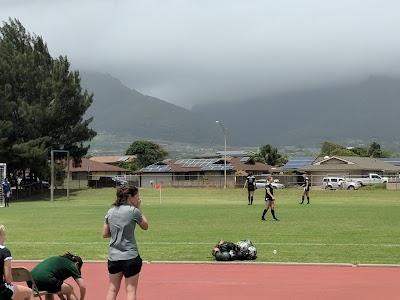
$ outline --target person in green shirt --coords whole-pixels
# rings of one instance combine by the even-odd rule
[[[48,258],[33,268],[31,272],[33,280],[34,280],[39,290],[43,290],[53,294],[57,294],[61,299],[74,300],[84,300],[86,292],[85,283],[81,275],[81,269],[83,262],[80,257],[68,252],[61,256],[55,256]],[[71,276],[76,282],[80,289],[80,298],[77,297],[72,286],[64,281]],[[54,300],[54,295],[46,295],[46,300]]]

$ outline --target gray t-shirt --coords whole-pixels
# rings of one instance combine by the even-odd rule
[[[105,217],[105,224],[109,224],[111,235],[109,246],[109,261],[126,260],[136,258],[139,254],[134,232],[137,223],[142,222],[142,213],[136,208],[127,204],[126,205],[114,206],[110,208]]]

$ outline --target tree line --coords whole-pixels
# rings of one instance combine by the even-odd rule
[[[7,176],[15,176],[28,170],[33,176],[48,178],[50,153],[52,149],[63,150],[68,150],[75,163],[79,163],[82,157],[87,154],[89,146],[84,146],[84,142],[90,141],[97,134],[90,126],[92,118],[84,119],[84,114],[93,102],[93,95],[81,89],[79,71],[70,71],[70,64],[66,56],[52,58],[42,37],[29,33],[17,19],[9,19],[8,23],[4,22],[0,29],[0,105],[1,109],[0,120],[0,162],[7,162]]]

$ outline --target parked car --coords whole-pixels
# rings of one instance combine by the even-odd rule
[[[128,183],[128,181],[126,179],[118,177],[119,176],[114,176],[113,178],[115,182],[116,180],[117,185],[121,186],[123,185],[127,185]]]
[[[32,178],[31,180],[30,176],[25,176],[25,178],[17,178],[17,182],[20,187],[24,187],[29,188],[27,187],[32,186],[37,189],[38,189],[42,188],[47,189],[50,187],[50,183],[47,181],[40,180],[40,179],[36,177],[36,181]]]
[[[361,186],[358,182],[346,180],[344,177],[324,177],[322,181],[322,188],[331,190],[338,189],[358,190]]]
[[[121,179],[115,176],[101,176],[95,179],[89,179],[88,182],[88,187],[94,188],[111,187],[115,187],[128,184],[127,183],[127,181],[123,179]]]
[[[387,183],[388,181],[388,177],[381,177],[380,175],[372,173],[369,174],[361,177],[355,178],[352,177],[351,180],[358,182],[361,186],[365,186],[375,184],[383,183]]]
[[[259,188],[264,189],[267,181],[266,179],[257,179],[256,181],[256,185],[257,189]],[[281,189],[285,188],[285,185],[280,183],[279,182],[278,180],[274,180],[274,182],[272,182],[272,187],[275,189]]]

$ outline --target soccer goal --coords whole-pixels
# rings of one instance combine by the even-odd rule
[[[6,178],[6,163],[0,163],[0,179],[2,183],[5,178]],[[4,207],[5,206],[5,202],[3,190],[2,186],[1,184],[0,191],[0,207]]]

